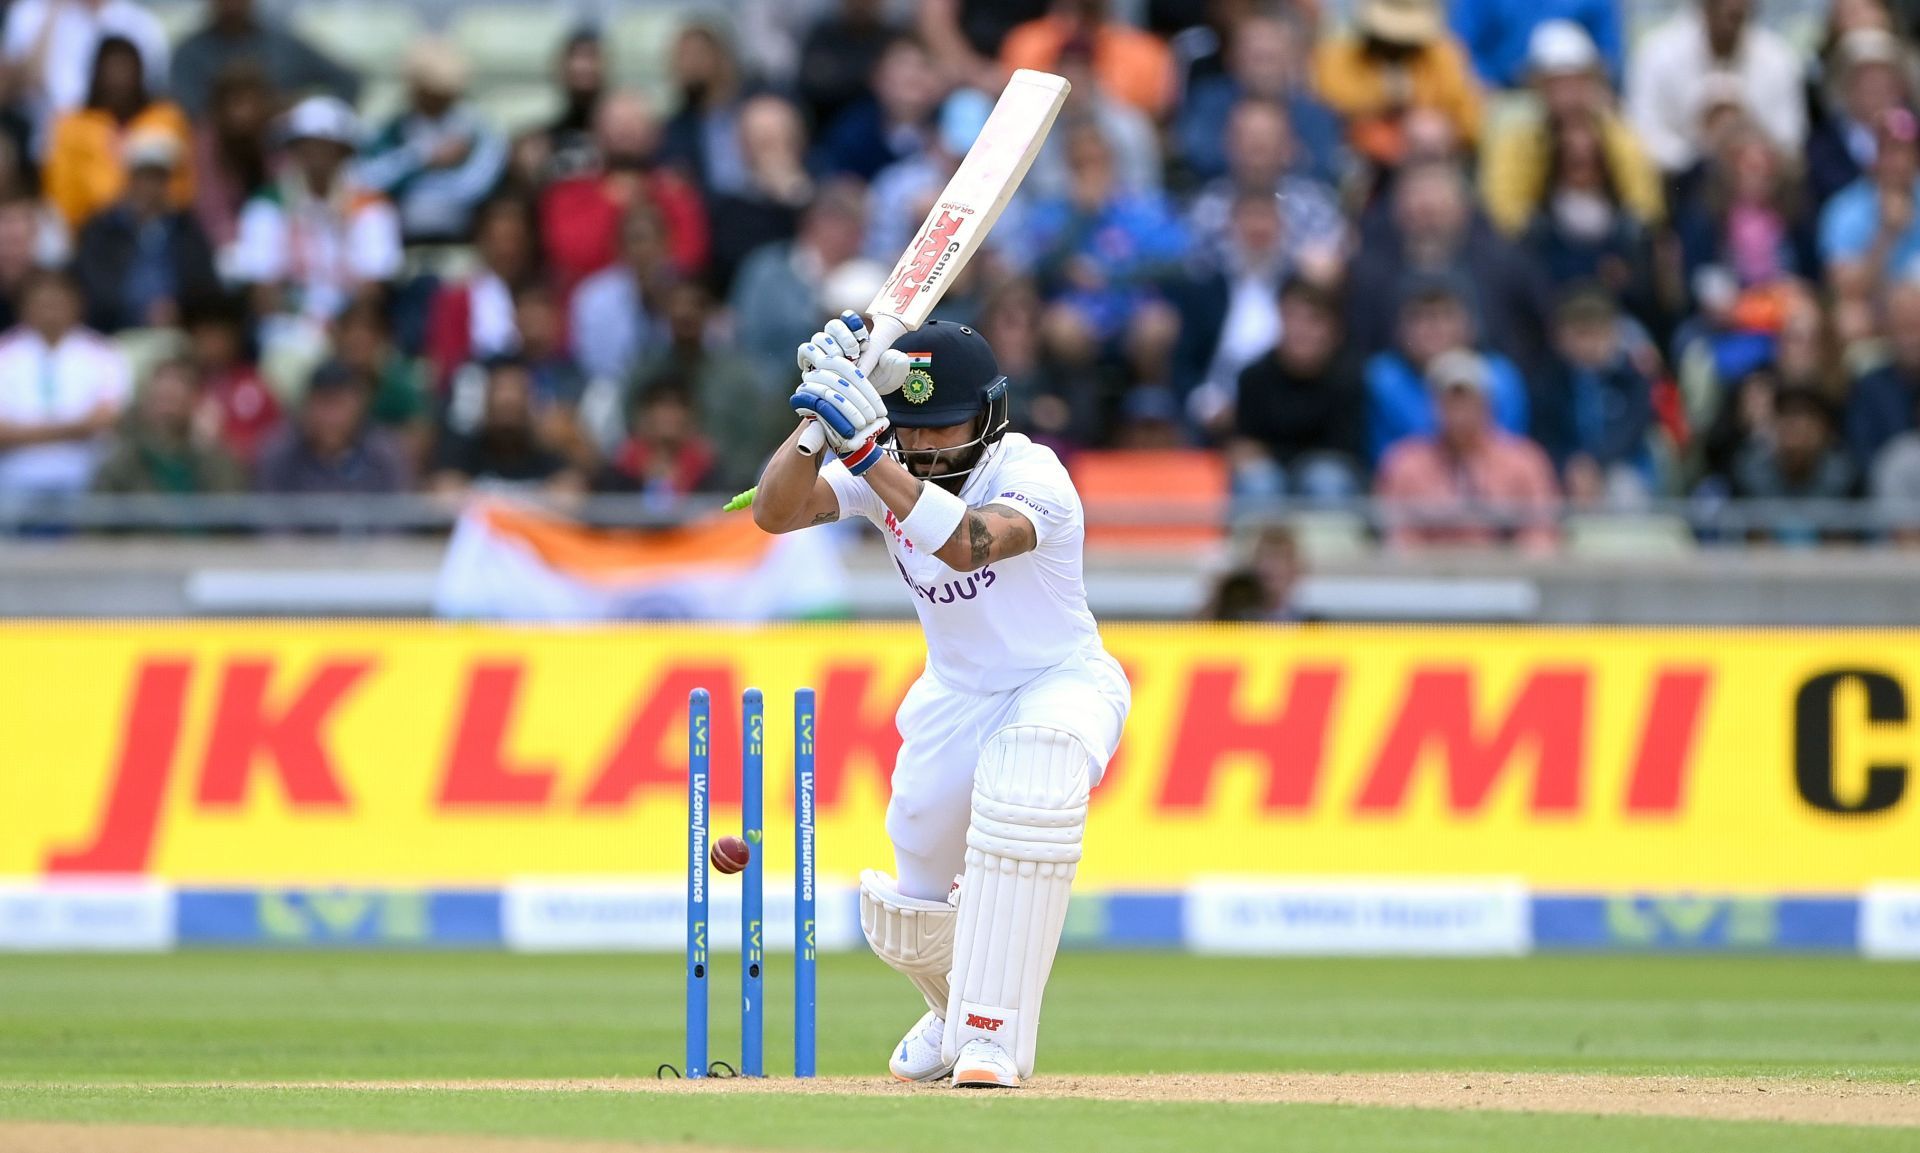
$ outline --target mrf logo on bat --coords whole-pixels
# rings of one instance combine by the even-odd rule
[[[939,208],[939,216],[928,227],[915,248],[909,261],[896,277],[891,298],[896,309],[904,312],[918,293],[938,282],[949,262],[961,246],[956,237],[961,226],[974,210],[963,205],[943,204]]]

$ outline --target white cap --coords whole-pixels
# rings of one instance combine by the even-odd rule
[[[171,170],[178,164],[180,149],[178,140],[169,133],[151,129],[136,130],[129,136],[122,150],[123,161],[128,172],[143,168],[161,168]]]
[[[1571,20],[1553,19],[1542,22],[1535,27],[1529,40],[1527,60],[1530,71],[1536,75],[1560,75],[1596,71],[1600,64],[1600,56],[1592,39],[1584,28]]]
[[[284,138],[290,142],[303,139],[315,139],[333,142],[349,149],[357,149],[359,141],[360,128],[357,116],[346,103],[333,96],[311,96],[299,102],[286,114],[283,125]]]
[[[1456,387],[1466,387],[1484,396],[1491,386],[1486,360],[1471,350],[1457,349],[1440,354],[1428,367],[1426,376],[1429,387],[1435,392],[1443,392]]]

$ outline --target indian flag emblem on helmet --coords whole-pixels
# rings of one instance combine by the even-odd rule
[[[930,373],[931,363],[931,354],[926,352],[908,352],[909,371],[901,387],[901,396],[911,404],[925,404],[934,393],[934,382]]]

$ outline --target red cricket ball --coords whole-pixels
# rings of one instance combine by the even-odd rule
[[[742,837],[727,835],[715,839],[711,848],[710,857],[713,868],[721,874],[735,874],[745,868],[752,854],[748,844]]]

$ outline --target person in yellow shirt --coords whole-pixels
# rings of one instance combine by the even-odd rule
[[[1313,61],[1314,86],[1322,101],[1347,120],[1350,147],[1367,160],[1384,167],[1397,166],[1406,150],[1405,120],[1410,110],[1433,109],[1446,117],[1461,142],[1471,148],[1477,140],[1481,114],[1480,93],[1463,46],[1446,30],[1439,0],[1359,0],[1355,33],[1326,40],[1317,47]]]
[[[1532,89],[1539,99],[1538,109],[1509,119],[1485,141],[1480,177],[1481,195],[1489,217],[1505,232],[1516,236],[1526,228],[1548,195],[1558,125],[1591,123],[1596,128],[1613,199],[1645,226],[1655,226],[1665,218],[1662,179],[1631,129],[1613,108],[1600,54],[1586,30],[1570,21],[1552,20],[1537,25],[1529,42],[1528,65]]]
[[[75,232],[92,216],[120,199],[128,174],[122,151],[127,140],[136,134],[169,136],[177,142],[182,161],[175,169],[169,189],[170,206],[183,209],[192,205],[193,177],[188,163],[189,125],[179,106],[150,96],[141,55],[131,40],[109,35],[99,43],[86,105],[61,116],[53,125],[43,177],[45,195]]]

